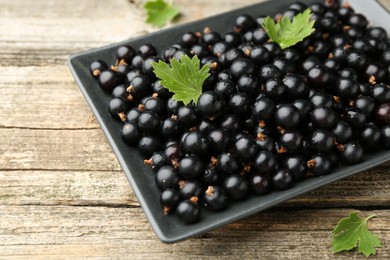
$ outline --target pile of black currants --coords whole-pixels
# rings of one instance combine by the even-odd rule
[[[120,46],[116,51],[115,64],[110,67],[102,60],[93,61],[89,69],[102,89],[113,96],[107,107],[112,117],[123,122],[121,134],[125,143],[136,147],[154,171],[157,188],[161,189],[160,201],[165,214],[174,214],[185,223],[189,224],[199,221],[201,210],[220,211],[226,209],[231,201],[240,201],[250,196],[263,195],[276,190],[286,190],[305,177],[327,175],[341,164],[346,165],[355,164],[363,161],[363,154],[390,147],[390,41],[384,28],[371,26],[365,16],[355,12],[348,4],[340,5],[337,0],[308,5],[298,2],[291,4],[287,10],[274,16],[276,20],[283,16],[293,17],[307,8],[312,9],[316,32],[294,46],[282,50],[279,45],[271,41],[261,25],[264,16],[254,18],[245,14],[238,16],[231,30],[223,34],[206,27],[203,32],[187,32],[172,46],[159,51],[151,44],[145,44],[136,48],[126,45]],[[203,92],[197,103],[184,104],[171,98],[173,94],[164,88],[154,74],[151,63],[161,60],[168,62],[173,58],[180,59],[182,55],[197,56],[201,61],[201,65],[209,64],[211,74],[203,84]]]

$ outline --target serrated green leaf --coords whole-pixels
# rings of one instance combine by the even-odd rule
[[[153,1],[147,1],[144,6],[145,9],[147,13],[147,17],[146,22],[152,24],[161,28],[162,27],[169,21],[173,19],[180,14],[180,10],[177,8],[168,3],[167,3],[163,0],[157,0]]]
[[[183,55],[180,61],[175,58],[171,59],[170,65],[162,61],[151,63],[155,73],[158,78],[161,79],[161,84],[170,91],[174,93],[172,98],[176,100],[181,101],[185,104],[188,104],[192,101],[196,103],[202,91],[203,82],[209,77],[209,66],[205,65],[200,69],[200,61],[196,55],[192,59],[186,55]]]
[[[313,33],[315,31],[314,26],[315,21],[310,19],[312,14],[309,8],[302,13],[297,14],[292,21],[287,17],[282,17],[276,24],[274,19],[270,17],[266,17],[263,21],[262,25],[264,29],[267,33],[271,40],[279,44],[282,49],[284,49],[294,45]]]
[[[369,231],[368,228],[367,223],[369,219],[376,215],[371,215],[366,218],[360,218],[357,212],[350,212],[349,217],[341,219],[335,228],[332,232],[333,236],[333,239],[331,243],[334,254],[341,251],[350,250],[358,246],[358,251],[363,254],[367,257],[371,255],[376,253],[375,248],[381,247],[381,244],[377,236]]]

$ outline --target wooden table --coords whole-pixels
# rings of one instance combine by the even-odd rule
[[[333,255],[330,247],[331,231],[341,217],[346,217],[351,210],[360,210],[362,215],[377,214],[370,222],[370,229],[379,236],[384,246],[378,251],[377,258],[390,259],[390,172],[387,164],[375,169],[335,183],[238,222],[193,239],[174,244],[164,244],[158,240],[145,217],[110,147],[71,75],[66,64],[67,57],[71,54],[123,40],[155,30],[144,22],[143,1],[137,0],[84,0],[48,1],[0,0],[0,258],[124,258],[138,259],[203,257],[254,258],[278,259],[289,258],[316,259],[343,258],[366,258],[355,251]],[[205,17],[244,5],[241,0],[195,1],[177,0],[176,4],[182,6],[183,15],[178,23]],[[386,7],[390,9],[390,0],[382,0]],[[244,3],[249,4],[257,1],[251,0]]]

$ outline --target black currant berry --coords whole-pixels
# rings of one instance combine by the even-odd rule
[[[248,197],[250,193],[250,186],[248,180],[243,176],[237,173],[233,174],[232,174],[225,178],[225,179],[223,183],[223,187],[229,198],[233,200],[242,200]]]
[[[129,108],[129,102],[126,100],[122,98],[118,97],[111,99],[108,105],[108,111],[109,113],[113,118],[125,121],[126,117],[126,114]]]
[[[240,138],[234,143],[233,152],[236,154],[238,158],[245,162],[250,162],[255,156],[258,150],[258,147],[256,141],[250,136],[244,136]]]
[[[332,165],[329,159],[325,155],[319,154],[314,156],[311,159],[307,161],[307,166],[309,170],[309,172],[313,174],[314,176],[318,176],[325,175],[330,173],[332,169]]]
[[[288,73],[283,79],[283,82],[286,87],[286,97],[291,100],[297,99],[305,96],[305,95],[307,91],[307,85],[305,77],[302,76],[297,74],[292,73]]]
[[[188,180],[200,179],[201,178],[203,173],[204,167],[202,160],[198,156],[194,155],[188,155],[179,161],[178,172],[182,177]]]
[[[390,103],[384,103],[382,104],[376,108],[375,112],[375,116],[376,122],[377,122],[382,125],[385,125],[390,124]]]
[[[179,187],[180,197],[183,199],[189,199],[192,197],[197,197],[199,198],[202,194],[203,192],[202,185],[199,181],[195,180],[183,180],[179,181]]]
[[[230,71],[232,76],[237,79],[246,74],[252,74],[255,70],[255,65],[253,64],[251,60],[244,58],[240,58],[238,59],[237,59],[233,62],[232,63],[230,67]]]
[[[169,165],[166,165],[159,168],[156,173],[156,183],[158,187],[162,190],[169,189],[167,188],[178,189],[179,187],[179,180],[177,172],[177,170],[173,167]]]
[[[137,121],[139,129],[143,132],[146,133],[152,133],[158,130],[160,125],[160,117],[155,112],[151,111],[143,111],[139,116]]]
[[[127,64],[131,64],[132,59],[136,56],[137,52],[134,48],[128,45],[123,45],[119,47],[116,52],[116,58],[118,63],[122,60],[126,62]]]
[[[323,129],[316,129],[312,134],[310,140],[310,148],[315,152],[322,153],[326,153],[333,149],[334,147],[334,138],[332,134],[328,131]]]
[[[287,170],[293,175],[294,179],[295,180],[299,180],[304,178],[308,171],[307,167],[306,162],[302,156],[298,155],[291,155],[284,159],[283,163],[283,167]]]
[[[381,144],[384,146],[382,147],[390,148],[390,125],[385,125],[387,126],[383,126],[381,130]]]
[[[281,153],[295,153],[299,152],[302,148],[303,142],[303,137],[301,133],[295,130],[286,130],[280,137],[279,144],[279,148],[278,152]]]
[[[160,195],[160,203],[163,208],[163,210],[164,214],[168,214],[172,212],[173,209],[174,211],[176,207],[180,201],[180,195],[178,190],[169,188],[164,190],[163,190]]]
[[[210,142],[206,135],[205,135],[201,132],[197,130],[188,133],[185,137],[182,143],[183,146],[186,152],[190,154],[194,154],[202,157],[206,157],[210,152]]]
[[[255,157],[253,161],[253,164],[255,168],[257,173],[268,173],[272,172],[275,168],[277,162],[275,157],[274,154],[268,151],[260,151]]]
[[[145,159],[144,162],[145,164],[150,165],[153,171],[156,172],[163,166],[167,165],[168,163],[166,159],[163,151],[157,151],[159,152],[154,152],[150,159]]]
[[[98,78],[102,72],[108,69],[108,66],[104,61],[100,60],[96,60],[92,62],[90,66],[90,72],[93,77]]]
[[[376,125],[372,124],[366,124],[365,126],[360,129],[359,135],[358,139],[360,144],[365,148],[363,149],[373,149],[377,148],[380,144],[381,135],[380,130]]]
[[[340,153],[340,156],[342,161],[347,164],[355,164],[359,162],[363,159],[363,148],[359,143],[355,142],[352,141],[343,145],[338,145],[337,147]]]
[[[198,204],[198,200],[197,197],[193,197],[193,198],[181,201],[177,206],[176,210],[175,211],[176,216],[183,222],[186,224],[192,224],[199,221],[200,219],[200,208]]]
[[[271,181],[268,175],[266,174],[261,174],[257,173],[250,176],[249,177],[249,182],[252,192],[256,195],[263,195],[269,193],[271,189]]]
[[[232,174],[238,173],[238,172],[240,169],[240,163],[237,157],[234,155],[230,153],[222,152],[224,153],[220,153],[217,159],[217,167],[220,172],[225,176]]]
[[[151,135],[145,135],[139,139],[138,145],[138,149],[141,154],[144,158],[150,158],[153,154],[156,151],[160,150],[161,146],[161,142],[159,138],[155,136]]]
[[[219,116],[223,113],[225,108],[225,104],[224,97],[219,93],[215,91],[206,91],[201,94],[197,102],[197,108],[199,113],[203,116],[212,120]]]
[[[204,193],[203,198],[204,204],[206,208],[212,211],[221,211],[227,208],[228,204],[228,197],[225,191],[222,187],[218,186],[208,186],[207,190]]]
[[[346,122],[342,120],[339,120],[335,125],[332,130],[332,133],[337,143],[345,143],[350,141],[353,137],[353,130],[349,123]]]
[[[285,190],[293,186],[294,182],[293,180],[293,176],[291,172],[285,169],[278,169],[271,175],[271,179],[272,187],[276,189],[277,190]]]
[[[128,145],[133,145],[137,144],[139,139],[141,135],[141,133],[136,123],[132,122],[126,122],[123,126],[121,132],[121,136],[125,143],[130,144]]]
[[[274,113],[275,115],[276,107],[275,103],[272,99],[265,97],[261,97],[256,99],[252,106],[251,111],[252,116],[257,120],[266,121],[273,119]]]
[[[111,93],[115,86],[117,86],[120,81],[120,77],[117,71],[110,69],[108,69],[101,72],[98,77],[98,82],[101,88],[105,91],[109,93]]]
[[[313,123],[316,127],[321,128],[331,129],[334,125],[336,123],[337,117],[336,113],[330,108],[325,106],[323,107],[317,107],[312,110],[311,114],[311,118]]]
[[[197,125],[199,121],[199,116],[196,107],[193,105],[190,104],[186,105],[179,107],[177,111],[177,115],[178,121],[186,127],[189,128],[193,127]]]
[[[245,118],[248,117],[251,104],[251,99],[249,95],[245,93],[236,93],[231,96],[229,102],[228,100],[228,105],[229,111],[230,111],[235,114],[241,118]]]
[[[276,109],[275,116],[275,120],[278,125],[283,128],[287,129],[291,129],[296,127],[301,121],[301,117],[299,112],[297,108],[294,106],[290,104],[282,104]]]

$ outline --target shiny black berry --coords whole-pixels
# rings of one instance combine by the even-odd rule
[[[233,174],[232,174],[225,178],[225,179],[223,183],[223,187],[229,198],[233,200],[242,200],[248,197],[250,193],[250,186],[248,180],[243,176],[237,173]]]
[[[178,172],[182,177],[188,180],[200,179],[202,176],[204,168],[204,165],[202,161],[199,156],[193,155],[188,155],[179,161]]]
[[[164,214],[168,214],[172,212],[173,209],[174,211],[176,207],[180,201],[180,195],[178,190],[170,188],[163,190],[160,195],[160,203],[163,208],[163,210]]]
[[[210,119],[214,119],[222,114],[225,108],[225,104],[224,97],[219,93],[215,91],[206,91],[208,92],[203,92],[200,96],[197,102],[197,108],[199,113],[203,116]]]
[[[359,143],[355,142],[352,141],[343,145],[340,145],[337,147],[340,153],[340,156],[343,162],[347,164],[355,164],[363,160],[363,148]]]
[[[186,224],[192,224],[199,221],[200,219],[200,208],[197,202],[197,199],[189,199],[179,202],[175,211],[176,216],[183,222]]]
[[[294,106],[290,104],[282,104],[276,109],[275,116],[275,120],[278,125],[283,128],[287,129],[291,129],[297,126],[301,121],[301,116],[297,108]]]
[[[272,187],[276,189],[277,190],[285,190],[293,186],[294,182],[293,180],[293,176],[291,172],[285,169],[278,169],[271,175],[271,179]]]
[[[228,206],[228,197],[225,191],[222,187],[218,186],[208,186],[207,190],[204,193],[203,198],[204,204],[206,208],[212,211],[221,211],[227,208]]]

